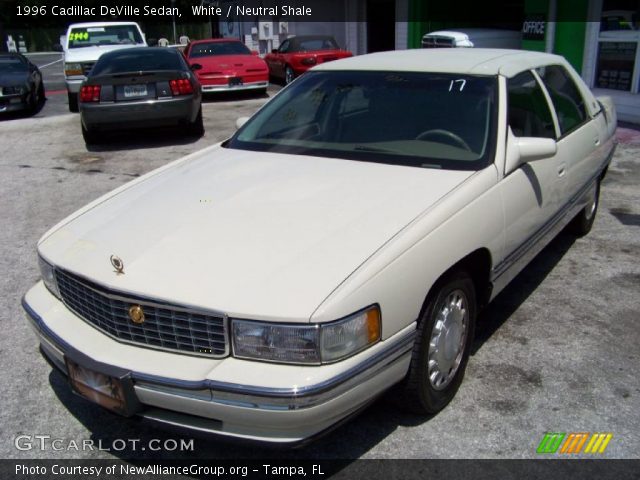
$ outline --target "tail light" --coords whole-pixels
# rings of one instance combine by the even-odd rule
[[[317,61],[316,57],[308,57],[301,60],[301,62],[302,64],[307,65],[309,66],[314,65],[318,62]]]
[[[188,79],[176,79],[169,82],[172,93],[174,96],[190,94],[193,93],[193,87],[191,83]]]
[[[80,102],[100,102],[100,95],[101,85],[86,85],[81,87],[80,94]]]

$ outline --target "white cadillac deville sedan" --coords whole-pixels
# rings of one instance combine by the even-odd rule
[[[306,441],[352,415],[396,383],[404,388],[403,401],[414,412],[437,413],[453,398],[463,378],[478,312],[566,225],[578,235],[590,231],[598,206],[599,186],[613,153],[616,114],[609,97],[596,99],[563,57],[533,52],[472,49],[436,49],[372,54],[324,64],[301,77],[267,103],[228,140],[160,168],[91,203],[50,230],[37,244],[42,278],[22,300],[46,359],[69,378],[73,391],[113,411],[219,435],[282,443]]]

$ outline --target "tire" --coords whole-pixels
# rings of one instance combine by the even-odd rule
[[[600,181],[598,178],[594,183],[588,194],[588,203],[571,221],[568,225],[568,231],[573,234],[579,237],[583,236],[589,233],[592,228],[596,215],[599,203],[600,185]]]
[[[73,113],[77,113],[79,111],[78,102],[78,95],[70,92],[68,92],[68,103],[69,111]]]
[[[41,80],[41,82],[38,88],[38,93],[37,95],[38,103],[44,103],[45,99],[46,100],[44,84]]]
[[[290,66],[286,66],[285,71],[285,75],[284,80],[286,85],[290,84],[295,78],[295,74],[293,70]]]
[[[93,130],[85,128],[84,124],[81,125],[82,131],[82,135],[86,145],[89,145],[99,143],[99,138],[96,132]]]
[[[204,127],[203,122],[202,111],[201,106],[196,117],[196,118],[193,122],[189,124],[188,130],[189,134],[195,136],[199,137],[203,136],[204,132]]]
[[[474,338],[476,314],[476,297],[474,284],[470,276],[463,272],[452,272],[438,282],[428,297],[419,322],[409,370],[404,385],[404,394],[399,405],[406,410],[419,414],[435,414],[444,408],[454,397],[462,381],[468,360],[470,348]]]

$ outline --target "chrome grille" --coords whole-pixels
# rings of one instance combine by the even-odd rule
[[[92,69],[95,64],[95,62],[90,62],[92,63],[82,63],[82,67],[83,73],[85,76],[88,76]]]
[[[422,48],[452,48],[454,45],[454,39],[449,37],[437,36],[426,36],[422,38],[422,42],[421,44]]]
[[[98,329],[124,342],[147,346],[154,348],[210,357],[221,357],[228,354],[227,330],[227,319],[222,315],[200,312],[183,307],[155,302],[112,291],[65,271],[56,270],[56,281],[63,301],[73,312]],[[129,316],[129,310],[134,304],[142,307],[145,319],[141,324],[133,323]]]

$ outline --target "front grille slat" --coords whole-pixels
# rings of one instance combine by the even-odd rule
[[[224,316],[202,312],[195,312],[183,307],[131,297],[125,294],[109,290],[69,272],[57,269],[56,278],[62,299],[69,308],[89,324],[121,341],[182,353],[218,358],[228,354],[228,341],[227,322]],[[129,308],[133,305],[141,305],[145,315],[144,323],[135,325],[129,317]]]

